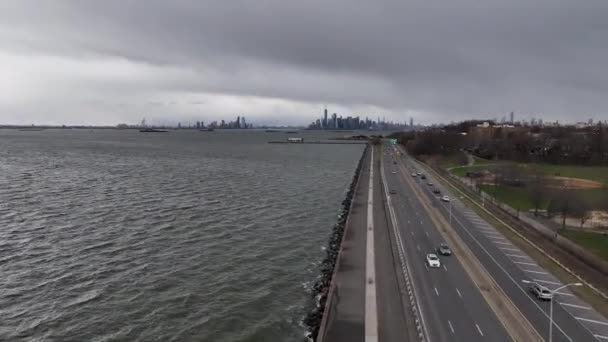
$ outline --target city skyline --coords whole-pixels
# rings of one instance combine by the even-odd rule
[[[382,113],[388,121],[401,122],[413,117],[417,123],[428,124],[500,115],[514,111],[519,118],[542,117],[546,120],[564,122],[575,117],[602,119],[608,117],[604,80],[608,78],[608,48],[593,37],[600,37],[608,11],[607,2],[591,0],[583,6],[574,2],[497,0],[482,7],[469,0],[458,0],[442,7],[419,0],[372,2],[361,5],[346,14],[347,3],[342,0],[329,4],[317,2],[289,3],[272,0],[264,6],[249,6],[227,2],[132,2],[127,10],[120,1],[80,1],[68,4],[6,0],[0,13],[0,69],[4,77],[0,81],[0,123],[24,123],[113,125],[117,122],[138,122],[143,115],[160,124],[226,118],[240,112],[259,124],[308,125],[312,114],[327,105],[336,113]]]

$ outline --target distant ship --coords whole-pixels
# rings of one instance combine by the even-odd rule
[[[46,129],[42,128],[38,128],[32,127],[30,128],[20,128],[19,131],[42,131]]]
[[[200,131],[205,132],[212,132],[215,130],[212,128],[203,128],[205,129],[200,129]]]
[[[140,129],[139,132],[152,133],[158,133],[169,132],[166,130],[150,128],[142,128],[144,129]]]

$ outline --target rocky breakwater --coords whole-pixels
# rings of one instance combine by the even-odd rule
[[[355,170],[353,177],[338,215],[338,219],[337,223],[333,225],[327,246],[325,250],[326,254],[321,264],[320,270],[320,274],[312,288],[312,302],[310,311],[304,318],[303,322],[308,329],[307,335],[310,341],[315,341],[319,332],[329,293],[331,287],[331,283],[342,242],[348,216],[351,209],[354,194],[362,167],[364,158],[370,146],[369,143],[365,148]]]

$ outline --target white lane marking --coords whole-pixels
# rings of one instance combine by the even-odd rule
[[[527,265],[539,267],[537,264],[533,263],[529,263],[516,261],[511,261],[516,264]]]
[[[439,296],[439,294],[437,288],[435,287],[434,289],[436,293],[437,296]]]
[[[586,306],[584,306],[573,304],[563,302],[559,302],[560,305],[564,305],[570,307],[572,307],[585,310],[591,310],[591,308]]]
[[[450,321],[448,319],[448,322],[450,329],[453,335],[455,333],[454,329]]]
[[[429,236],[428,232],[425,232],[426,236],[429,237]]]
[[[602,325],[604,325],[608,326],[608,322],[604,321],[600,321],[589,319],[578,317],[574,316],[575,319],[587,322],[594,323]]]
[[[447,269],[445,265],[443,265],[444,270],[447,271]]]
[[[540,274],[549,274],[546,272],[537,271],[522,269],[522,271],[531,273]]]
[[[429,270],[428,266],[425,262],[424,265],[427,271]]]
[[[462,296],[459,290],[458,289],[457,287],[456,290],[456,291],[459,297],[462,298]]]
[[[482,229],[478,229],[484,231],[483,233],[487,236],[491,236],[502,237],[502,234],[494,232],[494,231]]]
[[[412,231],[410,232],[412,236],[414,236],[414,232]]]
[[[374,154],[372,149],[370,165],[370,170],[368,190],[367,226],[366,255],[366,273],[365,304],[365,342],[378,342],[378,325],[376,283],[375,264],[374,241],[374,228],[373,205]]]
[[[561,283],[557,282],[543,280],[537,279],[532,279],[533,281],[541,283],[545,283],[557,285],[562,285]]]
[[[498,244],[507,245],[511,245],[511,243],[496,241],[492,241],[493,243]]]
[[[608,336],[598,335],[600,334],[596,334],[593,336],[599,339],[604,339],[608,340]]]
[[[524,255],[507,254],[506,254],[505,252],[505,255],[509,257],[520,258],[525,258],[529,259],[529,257]]]
[[[417,247],[418,251],[421,251],[420,247],[418,244]]]
[[[504,250],[513,251],[522,252],[518,249],[508,248],[503,247],[499,247],[499,249]]]
[[[564,296],[568,296],[575,297],[575,295],[569,293],[557,292],[556,293],[556,294]]]
[[[483,333],[478,324],[475,324],[477,329],[481,336],[484,336]]]

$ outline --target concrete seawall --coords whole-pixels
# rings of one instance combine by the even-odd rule
[[[350,212],[351,212],[362,168],[367,155],[371,152],[370,145],[367,145],[358,163],[344,200],[342,202],[342,207],[338,216],[338,222],[333,226],[326,250],[326,254],[321,265],[320,275],[313,287],[312,294],[314,301],[312,309],[306,316],[303,321],[309,330],[308,335],[309,339],[314,341],[321,340],[327,323],[332,319],[333,306],[326,303],[333,303],[336,295],[336,286],[334,281],[336,272],[340,269],[340,255],[343,254],[343,243]]]

